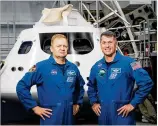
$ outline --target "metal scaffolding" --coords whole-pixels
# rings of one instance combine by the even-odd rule
[[[126,29],[129,36],[130,40],[119,41],[119,43],[122,43],[120,47],[120,49],[123,47],[127,46],[129,43],[131,44],[134,51],[134,53],[129,55],[133,55],[134,58],[138,58],[139,55],[141,58],[142,52],[142,46],[144,47],[143,51],[144,50],[146,49],[145,44],[146,46],[146,40],[145,35],[144,35],[144,39],[143,42],[138,39],[136,40],[133,35],[131,29],[131,28],[136,27],[140,28],[141,30],[140,26],[149,27],[143,29],[148,29],[148,37],[149,38],[150,38],[151,30],[149,24],[150,24],[150,20],[146,22],[142,22],[138,25],[131,25],[127,20],[117,0],[112,0],[110,1],[112,6],[109,6],[105,1],[101,0],[95,0],[91,2],[86,2],[85,0],[76,1],[78,2],[78,7],[81,14],[86,18],[85,13],[86,10],[88,14],[87,22],[92,20],[94,27],[99,28],[100,28],[100,24],[105,23],[105,21],[109,18],[113,16],[120,18],[124,24],[124,26],[115,28],[104,29],[106,30],[117,29],[122,29],[122,28]],[[16,5],[15,7],[16,1],[12,2],[12,8],[14,8],[12,14],[13,12],[13,17],[12,21],[0,22],[1,26],[1,28],[4,27],[7,29],[5,35],[1,34],[1,44],[0,48],[1,52],[1,59],[3,59],[6,57],[16,41],[16,40],[18,33],[18,27],[24,27],[24,29],[34,27],[32,26],[36,23],[34,22],[29,22],[31,21],[25,22],[17,22],[16,19],[17,14],[16,13],[16,9],[15,11]],[[69,3],[67,0],[62,1],[58,0],[54,1],[53,0],[51,7],[59,7]],[[100,10],[103,10],[103,14],[104,12],[104,9],[108,9],[108,14],[104,14],[104,16],[105,17],[100,18],[99,15]],[[95,4],[95,14],[96,15],[92,14],[91,8],[90,4],[91,6],[92,3]],[[141,35],[146,33],[147,31],[139,31],[139,35]],[[139,50],[138,48],[136,44],[136,43],[140,43]],[[150,40],[148,39],[148,43],[150,47]],[[6,42],[4,44],[3,42],[4,38]],[[143,53],[143,56],[145,56],[145,50]],[[11,44],[11,41],[15,41],[13,42]],[[156,43],[156,40],[155,42],[152,43]],[[12,34],[11,32],[12,30]]]

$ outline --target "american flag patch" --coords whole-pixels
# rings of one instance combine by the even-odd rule
[[[139,62],[132,62],[131,65],[132,69],[135,70],[141,68],[142,68],[142,67]]]

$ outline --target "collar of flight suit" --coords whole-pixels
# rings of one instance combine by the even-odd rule
[[[58,64],[55,60],[52,55],[51,55],[48,60],[53,64],[56,65]],[[65,66],[66,67],[70,65],[70,63],[66,58],[65,61],[66,59]]]
[[[109,63],[114,63],[119,61],[122,57],[122,55],[117,51],[116,50],[116,54],[113,61]],[[102,63],[106,63],[105,57],[104,56],[101,60]]]

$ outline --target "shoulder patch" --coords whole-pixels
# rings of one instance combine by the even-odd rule
[[[36,71],[36,65],[33,65],[29,70],[29,72],[33,72]]]
[[[133,62],[130,64],[133,70],[135,70],[143,67],[141,66],[140,62],[134,61],[136,62]]]

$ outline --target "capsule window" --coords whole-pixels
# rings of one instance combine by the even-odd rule
[[[13,72],[17,70],[15,69],[17,68],[13,67],[11,69]]]
[[[18,54],[27,54],[31,49],[33,43],[31,42],[33,41],[26,41],[22,43],[18,51]]]
[[[23,71],[25,69],[22,67],[18,67],[19,72],[20,71]]]
[[[90,41],[87,39],[77,39],[73,41],[73,47],[77,54],[86,54],[92,51],[93,49],[93,45],[91,45]]]
[[[0,61],[0,70],[1,70],[5,63],[4,61]]]
[[[70,32],[66,33],[59,33],[65,35],[68,40],[68,44],[69,46],[68,50],[68,54],[77,54],[81,55],[90,53],[94,48],[93,35],[93,33],[89,32]],[[40,40],[41,48],[45,53],[50,54],[51,54],[50,48],[51,44],[51,39],[54,34],[60,34],[58,33],[40,33],[39,36]]]
[[[49,39],[44,40],[42,48],[44,52],[49,53],[47,54],[51,54],[50,48],[51,44],[51,38],[47,38]]]

